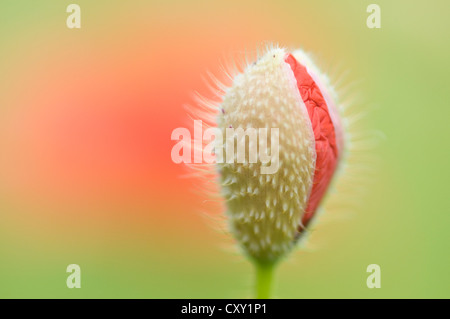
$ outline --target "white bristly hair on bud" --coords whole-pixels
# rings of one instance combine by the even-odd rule
[[[227,128],[258,128],[279,128],[279,168],[274,174],[261,174],[261,162],[250,165],[242,163],[218,163],[221,174],[222,192],[227,202],[227,212],[232,232],[245,251],[251,258],[263,263],[272,263],[287,253],[295,243],[295,237],[303,215],[312,186],[315,163],[314,137],[307,111],[296,85],[296,81],[290,67],[284,60],[286,51],[280,47],[269,50],[253,64],[249,65],[242,74],[236,76],[231,87],[226,90],[221,107],[223,111],[218,114],[218,125],[225,137]]]

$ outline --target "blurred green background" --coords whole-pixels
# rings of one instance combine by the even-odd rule
[[[447,186],[450,179],[448,138],[450,57],[448,1],[318,1],[126,1],[80,1],[82,26],[78,31],[65,27],[67,1],[2,1],[0,5],[0,298],[58,298],[251,298],[253,274],[250,263],[228,249],[233,240],[214,229],[202,213],[205,198],[191,191],[196,182],[179,178],[185,171],[170,161],[171,131],[187,122],[183,104],[190,103],[190,91],[206,89],[202,77],[208,69],[219,75],[221,58],[271,42],[312,52],[324,71],[337,67],[339,73],[348,73],[346,80],[358,98],[354,110],[364,112],[363,130],[383,133],[376,146],[367,149],[369,170],[359,173],[360,184],[348,184],[350,205],[341,208],[331,197],[322,222],[317,225],[306,247],[295,252],[278,270],[274,296],[281,298],[450,298],[450,219]],[[82,289],[67,289],[65,268],[73,262],[82,266]],[[381,265],[381,289],[366,288],[366,266],[373,263]],[[366,7],[373,2],[381,7],[381,29],[368,29]]]

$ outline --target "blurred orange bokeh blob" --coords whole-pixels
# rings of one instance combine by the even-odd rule
[[[116,26],[117,30],[109,30],[115,37],[98,38],[90,31],[89,35],[69,35],[49,37],[48,43],[32,39],[25,43],[17,59],[11,84],[14,94],[8,96],[11,108],[2,120],[0,139],[4,149],[0,170],[0,189],[10,205],[31,206],[21,210],[30,222],[44,218],[48,214],[55,218],[55,212],[64,207],[77,212],[78,218],[91,220],[114,214],[113,206],[125,206],[132,224],[134,215],[141,220],[151,219],[155,224],[166,223],[164,227],[174,226],[169,221],[181,220],[180,227],[198,223],[198,218],[189,213],[199,209],[206,197],[196,195],[192,190],[196,180],[182,178],[186,171],[182,164],[174,164],[170,157],[172,145],[171,132],[178,127],[190,127],[189,118],[183,105],[193,103],[190,93],[196,90],[207,96],[211,94],[203,78],[208,70],[221,77],[221,66],[228,56],[242,56],[245,49],[255,51],[255,45],[263,45],[267,35],[263,35],[264,16],[258,16],[249,27],[248,11],[235,14],[232,23],[226,13],[217,12],[215,25],[187,17],[175,21],[178,16],[154,18],[150,26],[143,16],[125,26]],[[96,211],[85,207],[101,207]],[[66,222],[62,214],[59,222]]]

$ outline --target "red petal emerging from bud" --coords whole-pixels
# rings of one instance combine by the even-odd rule
[[[336,129],[341,123],[333,123],[332,115],[335,111],[331,101],[327,101],[319,86],[308,71],[306,67],[298,62],[292,54],[287,54],[284,61],[289,64],[297,81],[297,86],[304,103],[307,109],[314,133],[316,156],[316,165],[314,173],[313,185],[305,213],[302,218],[302,224],[306,227],[313,217],[321,200],[325,193],[335,171],[337,166],[339,155],[339,150],[338,145],[342,139],[341,136],[336,136],[342,130]],[[298,231],[302,231],[301,225]]]

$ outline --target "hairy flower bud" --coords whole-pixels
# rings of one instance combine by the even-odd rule
[[[337,166],[343,141],[339,117],[329,90],[325,87],[328,83],[301,51],[290,53],[281,48],[274,48],[269,50],[254,63],[247,66],[243,73],[237,75],[223,97],[217,123],[226,138],[222,151],[231,159],[218,164],[223,195],[226,199],[227,209],[232,233],[249,256],[260,263],[273,263],[290,251],[313,217],[324,195]],[[258,135],[258,143],[252,140],[250,134],[235,134],[230,138],[229,129],[246,130],[250,128],[269,130],[267,136]],[[245,143],[245,161],[238,161],[236,154],[229,155],[235,149],[228,147],[230,139],[238,143]],[[250,161],[250,155],[257,151],[260,158],[262,146],[267,146],[267,154],[271,154],[269,163],[260,160],[255,163]],[[273,169],[263,171],[269,167]]]

